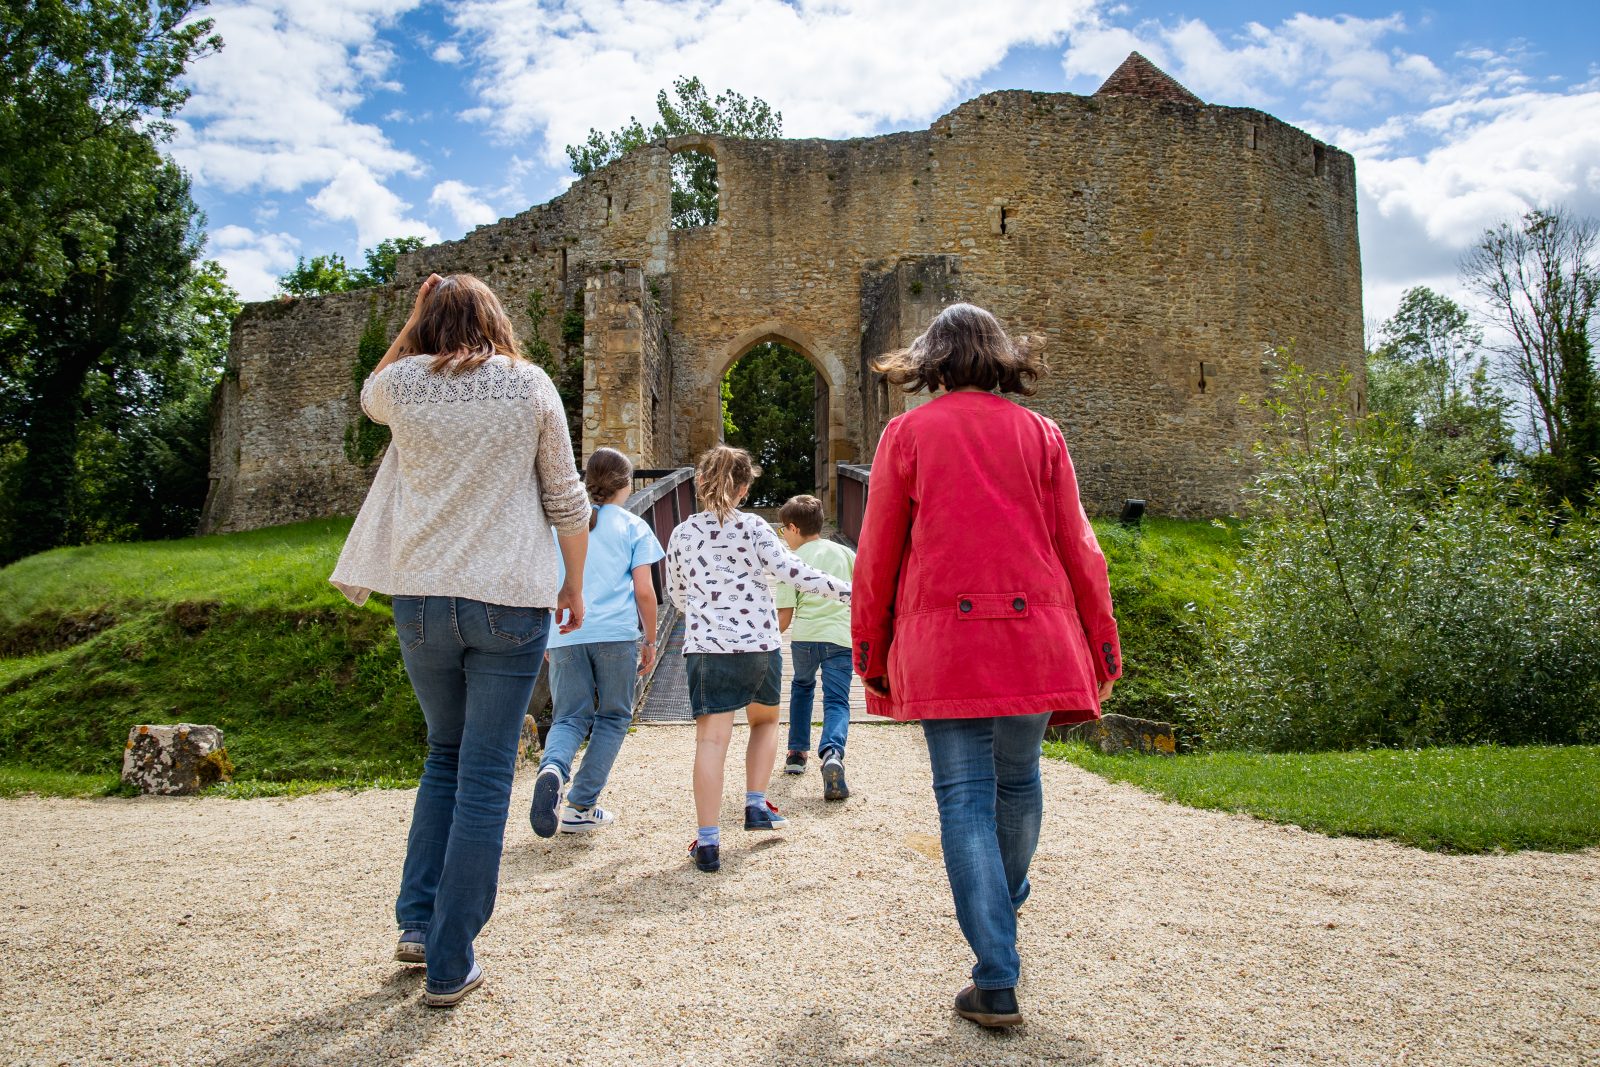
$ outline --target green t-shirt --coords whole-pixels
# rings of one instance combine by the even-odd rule
[[[851,640],[850,607],[838,601],[813,594],[799,593],[793,587],[779,583],[775,591],[776,606],[780,609],[793,607],[794,615],[789,631],[793,641],[824,642],[848,648]],[[803,543],[796,552],[800,559],[815,569],[847,581],[853,578],[855,553],[839,543],[823,538]]]

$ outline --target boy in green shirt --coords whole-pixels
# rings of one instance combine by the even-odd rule
[[[845,781],[843,760],[850,715],[849,697],[853,671],[850,650],[850,607],[837,601],[798,592],[783,584],[776,591],[780,633],[792,629],[793,677],[790,690],[790,728],[784,773],[803,774],[811,741],[813,699],[819,668],[823,691],[823,726],[818,747],[826,800],[843,800],[850,795]],[[811,567],[846,581],[852,579],[856,555],[843,545],[822,538],[823,506],[815,496],[801,495],[788,500],[779,511],[780,533],[790,549]]]

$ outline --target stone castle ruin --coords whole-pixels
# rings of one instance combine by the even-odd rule
[[[582,451],[613,445],[644,467],[683,466],[722,436],[719,379],[753,346],[775,339],[816,368],[817,481],[828,498],[834,461],[869,463],[883,425],[909,402],[869,370],[874,357],[908,343],[945,304],[964,299],[993,310],[1010,332],[1043,336],[1053,372],[1029,404],[1063,426],[1090,512],[1106,512],[1137,496],[1156,514],[1202,516],[1231,513],[1250,468],[1237,460],[1260,430],[1259,404],[1271,384],[1270,346],[1294,343],[1295,359],[1313,370],[1361,369],[1363,327],[1353,159],[1258,110],[1207,105],[1135,53],[1093,96],[1012,91],[981,95],[920,131],[848,140],[750,140],[694,135],[651,144],[585,176],[551,202],[404,257],[391,287],[250,304],[235,322],[229,371],[216,397],[205,531],[238,530],[357,510],[376,467],[347,458],[344,437],[359,413],[354,363],[361,334],[376,315],[393,337],[427,273],[472,272],[494,287],[526,339],[530,293],[551,309],[539,332],[556,352],[582,344]],[[682,151],[709,152],[717,161],[720,217],[705,227],[673,228],[670,217],[671,157]]]

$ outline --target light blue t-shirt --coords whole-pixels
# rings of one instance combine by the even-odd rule
[[[552,648],[588,643],[638,640],[641,634],[632,576],[633,568],[661,560],[666,554],[647,522],[620,506],[602,505],[594,529],[590,532],[584,572],[584,599],[586,611],[582,627],[568,634],[560,634],[553,624],[547,647]],[[565,572],[562,566],[561,578],[564,582]]]

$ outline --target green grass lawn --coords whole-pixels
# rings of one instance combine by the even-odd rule
[[[128,730],[138,723],[189,721],[222,726],[239,782],[270,782],[304,792],[304,780],[339,784],[413,780],[420,771],[425,733],[396,648],[386,604],[376,600],[358,610],[327,583],[350,520],[319,520],[246,533],[163,542],[87,546],[40,553],[0,572],[0,766],[94,776],[117,775]],[[71,781],[62,778],[60,789],[32,791],[72,792]]]
[[[1470,853],[1527,849],[1563,851],[1600,845],[1600,746],[1540,747],[1470,747],[1303,754],[1220,752],[1172,757],[1127,755],[1107,756],[1080,744],[1047,744],[1046,755],[1068,761],[1114,781],[1127,782],[1188,806],[1246,813],[1332,835],[1391,838],[1423,849]]]

